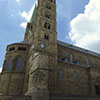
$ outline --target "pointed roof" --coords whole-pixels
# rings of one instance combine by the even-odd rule
[[[8,49],[8,46],[19,44],[18,45],[20,44],[23,45],[29,45],[29,41],[27,40],[22,40],[24,41],[13,43],[8,45],[7,47]]]
[[[31,23],[35,21],[36,12],[37,12],[38,3],[36,2],[34,6],[35,6],[30,20],[29,23]]]
[[[24,40],[18,43],[22,44],[29,44],[28,40]]]
[[[70,48],[81,52],[95,56],[100,57],[100,53],[97,53],[86,49],[75,46],[71,44],[66,43],[58,40],[57,43],[62,46]]]

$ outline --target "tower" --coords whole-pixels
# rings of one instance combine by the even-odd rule
[[[44,99],[47,100],[49,96],[49,92],[51,92],[54,90],[55,80],[55,68],[57,64],[57,40],[56,23],[56,1],[54,0],[38,0],[35,5],[33,14],[30,21],[28,22],[26,30],[25,39],[25,40],[29,40],[30,47],[29,54],[29,59],[27,62],[27,67],[28,65],[30,69],[29,76],[28,90],[26,93],[26,95],[32,95],[33,99],[36,100]]]
[[[56,0],[37,0],[36,4],[35,2],[34,10],[32,16],[30,20],[27,24],[24,40],[24,41],[17,43],[12,44],[7,46],[7,52],[5,58],[4,64],[3,66],[3,70],[0,77],[1,78],[0,85],[0,94],[5,95],[23,95],[32,96],[32,100],[38,100],[42,99],[45,100],[49,100],[49,93],[53,91],[54,93],[55,82],[56,82],[55,78],[55,74],[57,63],[57,41],[56,22]],[[11,98],[13,97],[8,97]]]

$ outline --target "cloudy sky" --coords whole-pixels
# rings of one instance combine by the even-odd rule
[[[100,0],[57,0],[57,24],[58,40],[59,40],[76,45],[80,47],[88,49],[99,53],[100,51],[99,42],[100,44],[100,8],[99,3],[100,5]],[[25,31],[25,25],[30,18],[33,10],[34,6],[33,6],[36,0],[0,0],[0,67],[2,67],[3,62],[6,50],[6,46],[9,44],[21,41],[23,39]]]

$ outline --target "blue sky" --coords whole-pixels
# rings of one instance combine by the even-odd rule
[[[25,18],[21,15],[23,12],[28,13],[34,4],[35,2],[35,0],[0,0],[0,35],[1,33],[0,38],[0,67],[2,66],[6,50],[6,46],[9,44],[17,42],[22,41],[24,37],[25,30],[22,26],[21,28],[21,23],[26,22]],[[87,0],[57,0],[57,24],[58,40],[59,40],[74,44],[76,43],[77,46],[77,42],[73,37],[73,31],[71,30],[75,29],[72,27],[76,27],[76,21],[73,20],[76,20],[79,14],[83,14],[86,12],[84,12],[86,8],[84,7],[91,1]]]

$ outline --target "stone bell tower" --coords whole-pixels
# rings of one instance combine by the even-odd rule
[[[57,64],[57,40],[56,23],[56,0],[38,0],[35,6],[33,14],[31,19],[27,25],[25,37],[25,39],[28,39],[30,44],[31,44],[29,52],[29,59],[32,61],[29,61],[31,68],[30,66],[29,79],[28,90],[26,93],[26,95],[32,95],[32,100],[41,100],[39,99],[48,100],[49,98],[49,92],[50,92],[54,91],[55,79],[55,68]]]

